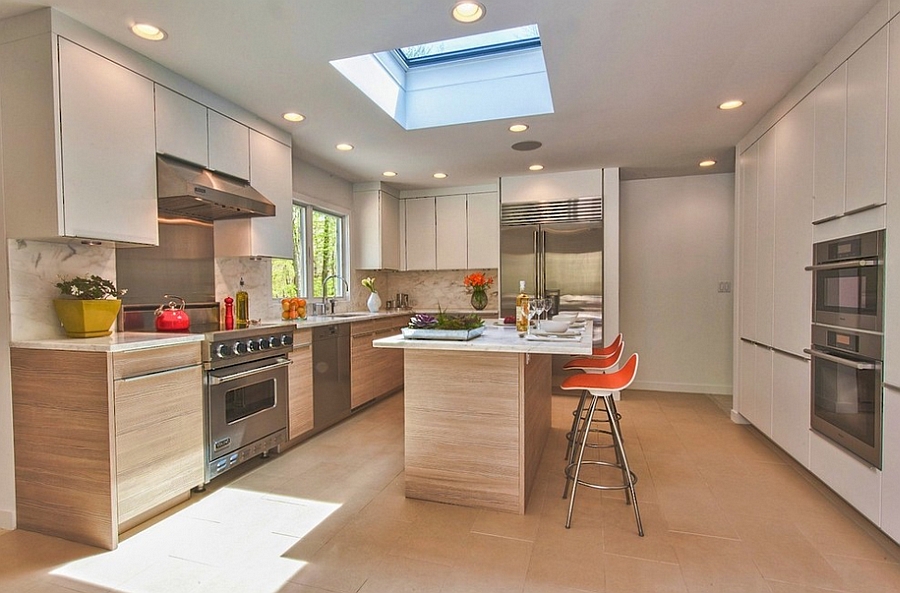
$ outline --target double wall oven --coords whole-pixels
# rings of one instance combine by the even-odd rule
[[[806,351],[811,357],[811,428],[877,468],[882,466],[882,394],[884,262],[884,231],[874,231],[858,235],[817,243],[813,251],[813,265],[808,268],[813,274],[812,345]]]

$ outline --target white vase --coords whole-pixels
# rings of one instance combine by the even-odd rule
[[[375,313],[380,309],[382,303],[379,294],[376,292],[372,292],[367,300],[367,307],[370,312]]]

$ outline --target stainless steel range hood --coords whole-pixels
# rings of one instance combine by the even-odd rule
[[[247,182],[238,178],[213,171],[164,155],[157,155],[157,171],[158,207],[160,211],[203,221],[275,215],[275,205],[262,195]]]

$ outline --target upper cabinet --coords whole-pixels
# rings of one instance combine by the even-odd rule
[[[499,243],[500,213],[499,192],[493,192],[467,194],[467,269],[482,268],[498,268],[500,248]]]
[[[404,199],[403,206],[405,211],[406,265],[406,270],[436,270],[436,234],[435,197]]]
[[[738,286],[739,312],[739,333],[741,338],[754,341],[757,339],[756,330],[757,308],[756,304],[757,266],[757,220],[759,153],[759,142],[757,141],[740,155],[738,165],[740,172],[740,203],[739,210],[740,222]]]
[[[467,224],[466,195],[457,195],[455,196],[443,196],[436,200],[435,207],[436,233],[436,269],[467,269]]]
[[[157,221],[153,82],[97,54],[50,32],[4,44],[0,49],[0,96],[2,100],[0,147],[2,151],[7,233],[10,238],[43,239],[76,238],[150,245],[158,244]]]
[[[233,219],[217,221],[214,226],[215,238],[215,252],[217,257],[238,257],[243,256],[258,257],[293,258],[292,207],[292,158],[291,147],[254,130],[250,130],[250,183],[276,206],[276,215],[271,217],[257,217],[246,219]]]
[[[353,238],[355,246],[354,267],[358,269],[373,270],[400,270],[400,206],[397,198],[380,189],[368,189],[353,192]]]
[[[845,177],[845,149],[847,105],[846,99],[847,67],[845,62],[817,87],[812,94],[815,106],[814,183],[814,222],[821,222],[838,217],[844,213]]]
[[[248,127],[201,104],[160,85],[155,85],[157,152],[165,154],[246,180],[250,178],[250,131]]]

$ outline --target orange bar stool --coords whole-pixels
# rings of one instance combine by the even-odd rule
[[[624,344],[623,334],[619,333],[610,344],[604,347],[594,347],[591,356],[594,357],[605,358],[614,355],[619,347]]]
[[[574,439],[580,444],[576,461],[568,463],[565,469],[567,483],[572,482],[572,489],[566,523],[566,529],[570,527],[578,485],[594,489],[605,490],[625,490],[627,504],[632,504],[639,536],[644,534],[634,486],[638,478],[629,468],[617,415],[612,412],[608,414],[616,455],[616,462],[600,460],[585,460],[584,456],[587,434],[601,399],[607,410],[614,410],[613,398],[615,394],[627,388],[634,380],[638,365],[638,353],[631,355],[622,368],[617,371],[604,374],[594,373],[583,373],[571,376],[563,381],[561,388],[565,390],[581,390],[590,394],[591,400],[588,410],[578,430],[582,437]],[[582,467],[589,464],[619,468],[622,473],[622,483],[606,484],[584,480],[580,476]]]
[[[615,340],[607,347],[595,350],[603,350],[607,353],[601,358],[591,356],[572,359],[562,367],[566,370],[578,370],[588,373],[604,373],[614,369],[620,360],[624,350],[624,340],[620,333]],[[582,392],[579,402],[573,412],[573,419],[571,429],[566,435],[567,442],[566,458],[570,463],[573,461],[576,427],[583,417],[587,400],[587,392]],[[610,434],[609,431],[598,428],[591,428],[590,432]],[[608,446],[591,443],[587,446],[593,448]],[[608,422],[608,418],[596,418],[595,422]],[[604,414],[608,415],[611,410],[603,409]],[[565,498],[568,488],[567,486],[562,498]]]

